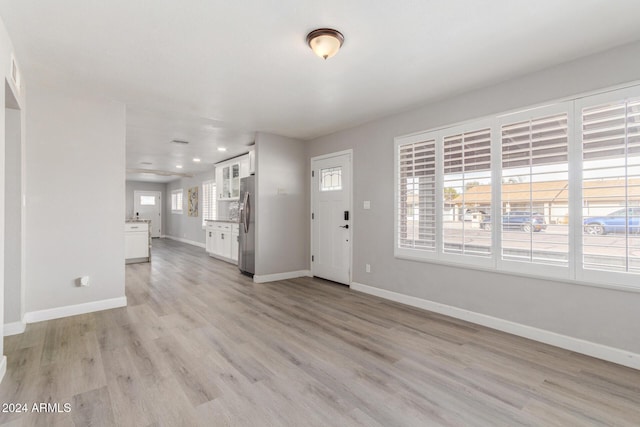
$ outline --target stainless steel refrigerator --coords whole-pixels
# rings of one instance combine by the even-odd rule
[[[251,175],[240,180],[239,231],[239,244],[238,265],[241,272],[248,275],[253,276],[255,272],[255,218],[256,214],[255,205],[255,176]]]

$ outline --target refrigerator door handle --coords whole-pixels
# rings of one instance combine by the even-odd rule
[[[250,203],[249,192],[245,192],[243,211],[244,211],[244,232],[247,233],[249,229],[249,225],[251,212]]]

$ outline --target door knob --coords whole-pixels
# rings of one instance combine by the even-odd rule
[[[348,223],[347,225],[341,226],[338,227],[343,228],[348,229],[349,227]]]

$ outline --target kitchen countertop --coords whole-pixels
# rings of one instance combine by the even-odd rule
[[[231,223],[236,224],[240,221],[236,220],[232,220],[228,219],[228,220],[223,219],[220,219],[216,220],[206,220],[206,222],[218,222]]]
[[[125,219],[125,223],[151,223],[151,220],[146,219],[142,219],[130,218],[129,219]]]

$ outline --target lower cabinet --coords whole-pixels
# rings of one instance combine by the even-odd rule
[[[239,229],[238,224],[225,222],[210,222],[206,228],[206,250],[209,255],[227,261],[237,263],[238,253],[238,239]]]

